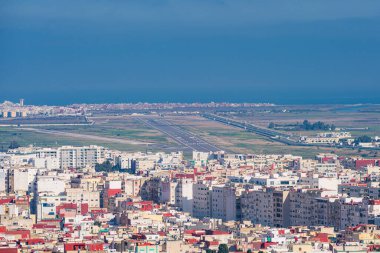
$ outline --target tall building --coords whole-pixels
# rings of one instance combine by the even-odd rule
[[[0,193],[8,193],[9,189],[9,177],[8,172],[9,174],[9,169],[4,168],[0,168]]]
[[[267,226],[280,227],[285,227],[289,226],[289,191],[283,190],[277,190],[273,188],[265,188],[261,189],[255,190],[250,190],[242,193],[241,198],[241,210],[242,220],[249,220],[256,224],[259,224]]]
[[[212,189],[210,185],[202,182],[198,182],[193,185],[193,216],[197,218],[212,217],[211,210],[212,193]]]
[[[212,190],[211,213],[213,218],[221,219],[224,221],[236,220],[236,199],[235,188],[234,188],[230,186],[223,185],[219,185],[217,186],[213,186]]]
[[[91,145],[91,146],[76,147],[70,146],[64,146],[58,149],[58,153],[60,158],[60,168],[83,168],[87,166],[94,167],[98,163],[104,162],[105,158],[105,148],[103,147]]]
[[[316,217],[315,209],[317,202],[317,198],[321,197],[321,190],[315,189],[298,189],[290,192],[290,225],[298,225],[313,226],[318,225]]]
[[[175,188],[175,205],[181,208],[184,212],[189,212],[192,216],[193,212],[193,179],[191,178],[182,178],[177,181],[177,184]]]

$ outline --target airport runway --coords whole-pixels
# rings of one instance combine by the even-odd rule
[[[182,145],[189,149],[202,152],[214,152],[222,150],[216,146],[202,139],[198,136],[171,123],[163,119],[158,118],[154,118],[140,117],[139,119],[146,125],[159,131],[165,134],[181,145]]]

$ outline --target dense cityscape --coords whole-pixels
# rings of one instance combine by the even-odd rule
[[[2,0],[0,4],[0,253],[359,253],[380,252],[380,0],[304,0],[300,1],[282,0],[46,0],[21,1]]]

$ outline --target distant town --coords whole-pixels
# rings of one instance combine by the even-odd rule
[[[163,110],[161,109],[178,110],[192,108],[230,108],[272,106],[275,104],[265,103],[217,103],[213,102],[207,103],[134,103],[112,104],[75,104],[64,106],[37,106],[24,104],[24,99],[20,99],[18,103],[14,103],[9,101],[5,101],[0,104],[0,109],[2,118],[8,118],[24,117],[33,115],[35,116],[39,115],[50,116],[87,115],[85,114],[100,111],[107,111],[140,110]]]

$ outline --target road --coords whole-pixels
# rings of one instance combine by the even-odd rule
[[[181,145],[191,150],[203,152],[212,152],[221,151],[222,149],[204,140],[198,136],[165,120],[160,118],[146,117],[138,117],[144,124],[165,134]]]

